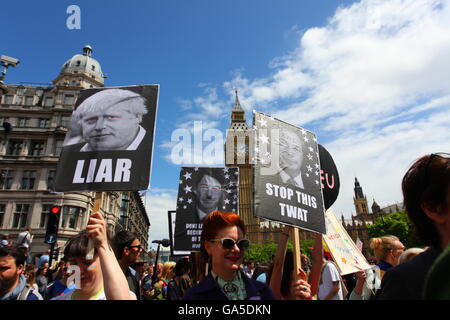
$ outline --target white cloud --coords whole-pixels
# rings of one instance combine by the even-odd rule
[[[178,190],[166,189],[159,189],[155,188],[145,194],[145,203],[146,209],[148,213],[151,225],[149,232],[149,242],[152,247],[156,246],[151,244],[151,241],[156,240],[160,240],[164,238],[169,239],[168,216],[168,211],[176,209],[176,199]]]
[[[354,177],[358,177],[371,206],[373,197],[381,205],[402,200],[400,185],[402,176],[412,162],[423,154],[450,150],[449,112],[450,108],[450,36],[450,2],[446,0],[364,0],[347,7],[339,8],[325,26],[310,28],[299,35],[297,48],[281,57],[275,57],[268,64],[268,76],[255,79],[246,78],[243,70],[236,71],[233,79],[224,82],[223,89],[228,101],[237,87],[242,107],[248,111],[255,109],[269,113],[282,120],[315,131],[319,140],[333,155],[341,176],[341,192],[333,210],[338,214],[343,213],[347,216],[354,210],[352,198]],[[204,87],[204,97],[194,99],[204,114],[220,118],[230,113],[229,108],[219,111],[220,107],[228,106],[228,102],[221,102],[216,89]]]

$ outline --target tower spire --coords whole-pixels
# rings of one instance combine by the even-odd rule
[[[235,103],[232,111],[240,111],[240,112],[244,111],[241,105],[238,97],[238,92],[236,88],[235,90]]]

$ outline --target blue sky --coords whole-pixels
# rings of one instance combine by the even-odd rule
[[[47,1],[11,1],[2,5],[2,26],[4,31],[0,44],[0,53],[19,58],[22,64],[8,71],[6,83],[32,82],[47,83],[56,77],[63,63],[89,43],[93,48],[93,57],[99,61],[105,74],[107,86],[157,83],[161,85],[152,179],[152,191],[147,194],[146,201],[151,222],[150,240],[167,237],[167,210],[175,208],[179,166],[170,162],[171,134],[177,128],[193,129],[193,120],[202,120],[205,128],[216,128],[224,132],[229,124],[234,88],[239,89],[241,104],[247,111],[247,121],[251,119],[251,110],[256,109],[315,132],[319,140],[333,155],[341,176],[341,192],[334,208],[335,214],[349,217],[354,211],[352,196],[354,176],[359,178],[371,206],[373,197],[382,206],[401,200],[400,180],[410,163],[425,153],[449,150],[450,58],[449,1],[423,0],[412,1],[266,0],[236,0],[85,1]],[[81,8],[81,30],[68,30],[66,9],[73,3]]]

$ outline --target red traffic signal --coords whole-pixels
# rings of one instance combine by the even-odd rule
[[[61,210],[61,207],[59,206],[53,206],[50,211],[52,214],[59,214]]]

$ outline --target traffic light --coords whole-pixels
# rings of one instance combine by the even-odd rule
[[[48,216],[46,233],[44,242],[48,244],[52,244],[56,242],[57,238],[57,234],[59,226],[59,219],[61,211],[61,206],[53,206],[50,210]]]

